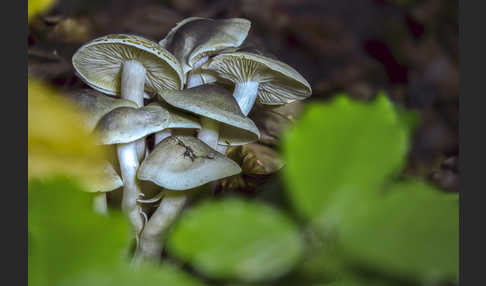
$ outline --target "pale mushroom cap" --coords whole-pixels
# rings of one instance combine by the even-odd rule
[[[172,52],[181,63],[184,74],[191,70],[194,64],[202,57],[214,54],[225,48],[239,46],[244,41],[248,34],[251,25],[251,21],[242,18],[220,19],[215,20],[210,18],[190,17],[180,22],[168,33],[166,37],[159,42],[161,46]]]
[[[147,106],[159,106],[169,112],[169,122],[167,128],[171,128],[192,129],[201,129],[201,126],[199,122],[199,119],[192,115],[174,109],[169,107],[168,104],[163,103],[159,102],[153,102]]]
[[[137,175],[140,180],[146,180],[151,181],[164,188],[171,190],[185,190],[194,188],[205,184],[209,182],[217,180],[240,173],[241,169],[235,162],[216,151],[195,137],[189,136],[170,136],[161,141],[141,164]]]
[[[210,70],[214,72],[220,77],[235,83],[241,83],[249,81],[259,82],[258,93],[258,99],[262,104],[275,105],[287,104],[298,100],[302,100],[310,96],[312,92],[310,84],[302,77],[302,75],[290,66],[278,60],[258,54],[237,51],[237,52],[225,53],[217,55],[200,67],[204,70]]]
[[[98,38],[91,41],[79,48],[73,56],[72,62],[78,76],[86,83],[93,88],[101,92],[117,96],[120,92],[121,82],[121,73],[123,62],[130,60],[135,60],[141,63],[146,70],[145,89],[148,92],[155,92],[159,89],[181,89],[183,85],[183,76],[181,67],[177,59],[169,52],[156,43],[147,39],[133,35],[113,34]]]
[[[68,94],[67,97],[69,99],[85,114],[83,123],[89,131],[93,131],[96,125],[101,118],[108,113],[114,109],[121,107],[128,107],[137,108],[137,105],[132,101],[123,99],[110,97],[103,94],[95,90],[83,89]]]
[[[133,142],[150,134],[155,133],[167,128],[169,121],[169,115],[168,111],[159,106],[150,105],[138,109],[129,107],[121,107],[113,110],[102,118],[99,122],[95,130],[97,132],[102,144],[108,145]]]
[[[219,129],[219,139],[218,144],[225,145],[241,145],[253,142],[259,139],[260,134],[258,129],[251,119],[245,116],[241,111],[236,101],[230,92],[222,87],[214,84],[207,84],[179,91],[171,90],[163,90],[159,91],[159,96],[164,100],[174,107],[194,113],[202,117],[206,117],[216,121],[220,124]]]
[[[94,180],[89,180],[86,191],[91,192],[107,192],[115,190],[123,186],[123,181],[113,167],[108,161],[104,161],[102,167],[102,168]]]

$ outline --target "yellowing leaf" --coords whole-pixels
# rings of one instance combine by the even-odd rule
[[[51,7],[54,4],[55,0],[29,0],[28,3],[28,19],[30,20],[31,17],[36,14],[44,11]]]
[[[73,105],[65,99],[56,94],[55,90],[35,80],[29,80],[28,89],[28,177],[43,177],[61,174],[78,178],[84,184],[88,184],[94,180],[99,180],[99,174],[103,172],[105,160],[107,156],[101,146],[96,146],[96,140],[85,128],[82,124],[82,114],[78,113]]]

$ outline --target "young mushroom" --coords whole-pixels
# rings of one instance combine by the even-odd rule
[[[87,188],[87,191],[96,193],[95,194],[93,203],[93,207],[96,212],[105,215],[107,214],[107,206],[106,193],[117,189],[123,186],[123,183],[120,177],[109,162],[105,160],[103,167],[103,169],[97,177],[97,179],[90,182]]]
[[[193,136],[170,136],[161,141],[141,164],[137,175],[140,180],[147,180],[173,192],[167,192],[158,208],[147,223],[141,235],[139,245],[136,256],[140,259],[148,258],[155,259],[159,256],[162,249],[161,240],[166,229],[170,226],[182,209],[185,203],[193,191],[188,191],[212,181],[217,180],[240,173],[241,169],[235,162],[216,151],[206,144]]]
[[[310,85],[297,71],[288,65],[271,57],[267,57],[257,53],[244,51],[222,53],[215,56],[200,67],[202,70],[214,73],[219,77],[223,79],[234,83],[235,86],[233,94],[239,105],[243,114],[248,115],[252,108],[257,97],[262,104],[277,105],[289,103],[309,97],[312,93]]]
[[[195,17],[191,17],[185,19],[177,24],[159,43],[163,47],[174,54],[181,64],[184,76],[184,82],[187,82],[187,87],[192,87],[202,84],[200,76],[187,76],[188,72],[196,69],[202,64],[207,61],[209,56],[213,55],[226,48],[240,46],[247,36],[251,25],[250,21],[240,18],[222,19],[216,20],[208,18]]]
[[[179,91],[171,90],[163,90],[159,91],[159,97],[174,107],[190,112],[199,116],[201,121],[201,128],[197,137],[215,150],[220,145],[241,145],[253,142],[259,139],[260,134],[258,129],[251,119],[242,114],[237,103],[229,91],[222,87],[212,84],[207,84]]]
[[[136,174],[139,166],[139,162],[135,150],[136,141],[150,134],[163,130],[167,127],[169,120],[169,112],[159,106],[145,106],[138,109],[127,107],[121,107],[113,110],[102,118],[99,122],[95,130],[97,132],[102,144],[108,145],[117,144],[117,153],[124,185],[122,203],[122,210],[126,212],[131,222],[134,227],[137,239],[143,227],[144,223],[142,216],[144,214],[137,201],[142,193],[138,182],[136,179]]]
[[[68,94],[67,97],[78,107],[80,111],[87,115],[83,117],[84,121],[83,123],[89,131],[93,131],[101,118],[108,113],[113,110],[120,107],[128,107],[137,108],[137,105],[132,101],[123,99],[115,98],[105,95],[95,90],[86,89],[82,89]]]

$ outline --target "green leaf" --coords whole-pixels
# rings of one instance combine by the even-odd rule
[[[261,203],[247,201],[236,199],[230,199],[222,201],[215,201],[205,202],[191,209],[183,215],[168,238],[168,249],[177,256],[188,261],[199,271],[214,278],[233,279],[248,282],[270,280],[282,275],[291,269],[301,256],[303,245],[298,230],[292,221],[276,209]]]
[[[137,269],[129,264],[128,249],[130,241],[131,233],[124,217],[116,211],[110,211],[109,217],[98,215],[92,211],[92,195],[82,191],[77,183],[65,178],[60,177],[46,180],[31,180],[29,184],[28,205],[28,278],[30,286],[58,286],[62,285],[77,286],[93,285],[114,286],[153,285],[190,286],[204,285],[169,265],[156,266],[152,265],[144,265]]]
[[[124,218],[119,213],[111,213],[109,218],[95,214],[92,210],[92,196],[81,191],[78,185],[72,181],[60,178],[43,181],[33,179],[29,184],[28,207],[29,255],[29,281],[34,285],[61,285],[65,278],[67,282],[70,277],[86,269],[104,267],[110,267],[120,262],[127,253],[130,234]]]
[[[126,265],[111,269],[107,268],[103,268],[102,271],[83,271],[82,274],[74,279],[72,277],[68,285],[73,286],[99,285],[108,286],[124,286],[145,285],[176,286],[204,286],[204,284],[193,278],[189,275],[179,270],[175,267],[166,263],[161,265],[145,264],[140,265],[137,267]]]
[[[420,182],[411,181],[395,184],[382,198],[361,203],[341,214],[341,221],[339,229],[339,241],[343,251],[352,261],[384,273],[410,279],[416,279],[424,281],[451,280],[458,280],[459,228],[459,203],[457,194],[444,193],[430,186]]]
[[[303,217],[312,218],[328,210],[336,197],[351,192],[357,195],[374,193],[392,175],[396,173],[402,167],[408,148],[408,143],[410,128],[401,119],[403,115],[398,116],[395,108],[385,95],[379,94],[374,101],[367,103],[352,100],[343,95],[336,96],[333,101],[325,104],[319,103],[309,104],[307,109],[294,127],[285,133],[283,145],[284,156],[287,165],[284,171],[288,192],[294,206]]]

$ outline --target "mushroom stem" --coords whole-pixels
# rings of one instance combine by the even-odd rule
[[[139,234],[143,228],[144,222],[142,215],[143,213],[142,208],[137,204],[137,200],[141,194],[141,190],[136,178],[137,170],[139,166],[139,155],[145,153],[139,151],[145,149],[145,137],[134,142],[117,145],[117,150],[121,173],[124,184],[122,203],[122,209],[127,215],[135,230],[137,242]],[[146,69],[140,62],[133,60],[123,62],[121,78],[121,98],[130,100],[137,104],[138,108],[144,105],[143,101]]]
[[[121,84],[121,98],[127,99],[137,104],[138,108],[143,107],[144,103],[144,90],[146,69],[144,67],[140,62],[133,60],[129,60],[124,62],[122,67]],[[145,138],[142,138],[137,141],[136,147],[137,149],[137,157],[140,162],[145,154]]]
[[[224,155],[225,155],[227,150],[229,146],[227,145],[220,145],[218,144],[216,148],[215,149],[215,150]]]
[[[251,110],[255,102],[258,92],[259,82],[250,81],[237,83],[236,82],[233,94],[234,97],[237,101],[243,114],[246,116]]]
[[[193,64],[193,68],[192,69],[187,75],[187,84],[186,88],[189,88],[197,86],[204,84],[202,78],[200,74],[200,70],[194,74],[193,71],[196,71],[203,64],[208,61],[209,57],[207,56],[203,56],[205,57],[202,57]]]
[[[145,156],[146,152],[146,146],[145,137],[136,141],[136,146],[137,158],[139,162],[141,162]]]
[[[93,204],[93,208],[95,212],[99,214],[106,215],[107,213],[107,204],[106,193],[104,192],[97,192],[94,197]]]
[[[214,120],[210,119],[206,117],[201,117],[200,122],[201,120],[201,128],[198,134],[197,138],[205,143],[211,147],[211,148],[216,149],[217,145],[218,145],[219,133],[219,129],[218,122]]]
[[[144,67],[140,62],[134,60],[130,60],[123,63],[121,79],[121,98],[127,99],[132,101],[138,105],[138,107],[142,107],[144,104],[143,100],[144,96],[144,90],[146,69]]]
[[[139,262],[142,260],[159,260],[163,247],[162,241],[168,229],[176,219],[182,210],[190,195],[189,191],[169,191],[165,190],[163,199],[157,209],[150,218],[144,228],[140,238],[140,243],[135,253],[135,261]]]
[[[144,220],[142,216],[143,210],[137,203],[137,199],[141,196],[141,189],[138,180],[136,179],[136,175],[139,165],[136,149],[136,141],[129,143],[117,145],[117,153],[120,165],[121,173],[124,185],[123,189],[122,206],[122,210],[127,214],[130,221],[135,230],[137,241],[144,224]]]
[[[203,84],[203,81],[201,75],[198,73],[193,74],[191,71],[188,76],[187,85],[186,89],[187,88],[190,88],[198,86]]]
[[[172,130],[169,128],[156,133],[155,136],[155,142],[154,140],[155,145],[156,145],[164,139],[172,135]]]

